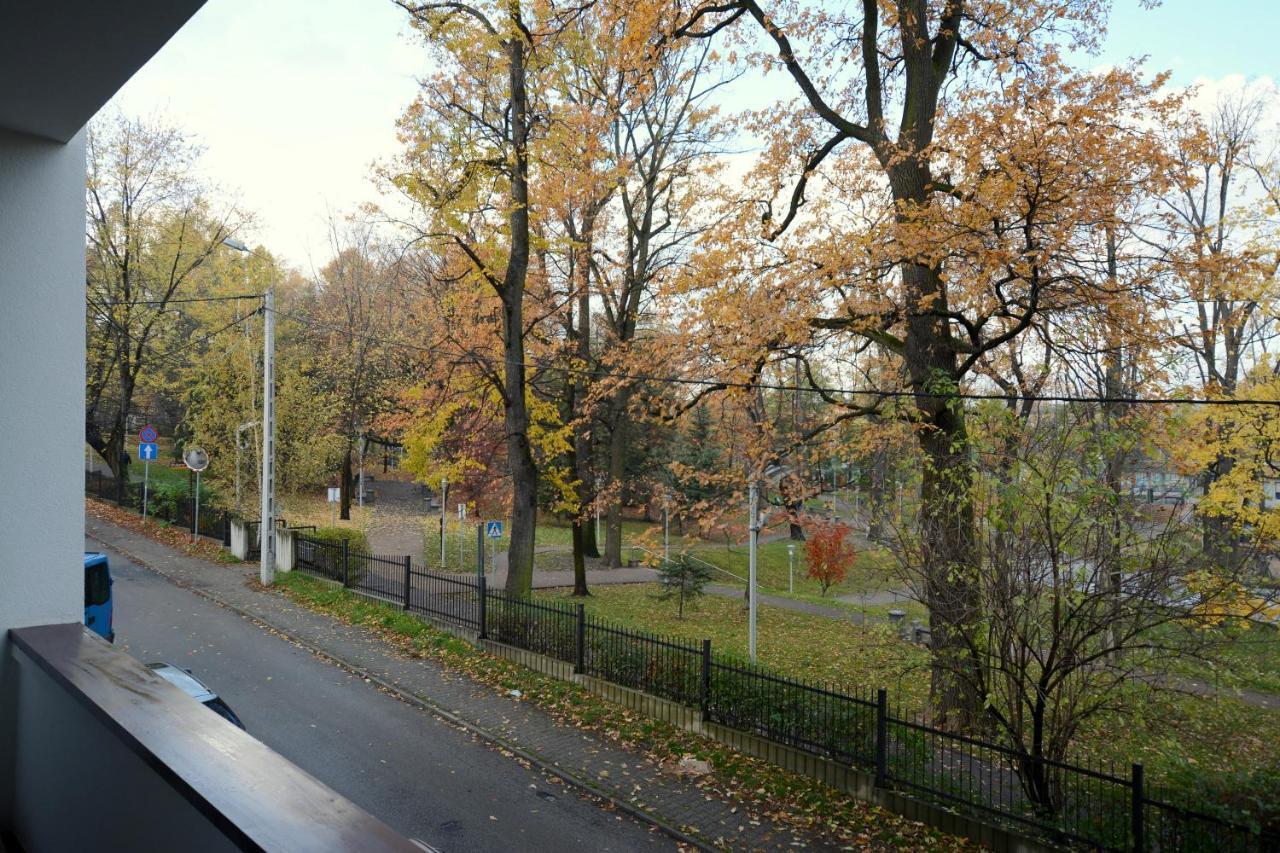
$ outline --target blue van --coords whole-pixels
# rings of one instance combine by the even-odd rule
[[[86,626],[110,642],[114,642],[112,595],[113,580],[110,571],[107,556],[103,553],[85,552],[84,557],[85,583],[85,611],[84,622]]]

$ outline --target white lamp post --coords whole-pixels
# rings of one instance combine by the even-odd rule
[[[794,573],[795,555],[796,547],[794,543],[788,543],[787,548],[789,559],[789,592],[794,595]]]

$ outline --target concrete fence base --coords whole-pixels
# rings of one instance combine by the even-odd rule
[[[286,573],[293,571],[296,560],[296,531],[277,527],[275,533],[275,568],[277,572]]]
[[[247,561],[250,549],[250,542],[251,532],[248,524],[243,520],[235,518],[230,520],[231,530],[231,537],[230,550],[233,556],[242,561]]]

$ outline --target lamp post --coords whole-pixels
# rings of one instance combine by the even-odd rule
[[[669,563],[669,495],[664,493],[663,517],[664,529],[664,549],[663,556],[664,564]]]
[[[794,573],[795,553],[796,547],[794,543],[789,543],[787,546],[789,561],[789,593],[794,595]]]
[[[440,565],[442,569],[446,567],[446,522],[447,508],[448,482],[446,477],[441,477],[441,484],[440,509],[441,514],[440,523]]]
[[[759,527],[758,498],[758,487],[754,479],[749,486],[749,653],[749,657],[752,663],[756,663],[758,598],[757,581],[757,552]]]
[[[275,554],[275,534],[274,530],[275,490],[274,462],[275,436],[274,364],[275,350],[275,304],[274,287],[268,287],[265,296],[264,312],[263,409],[262,417],[263,435],[261,482],[260,527],[261,548],[260,553],[260,583],[269,586],[274,582]],[[243,253],[260,256],[242,243],[227,236],[222,242],[230,248]]]

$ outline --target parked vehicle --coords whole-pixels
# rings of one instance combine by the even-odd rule
[[[164,662],[147,663],[148,667],[166,680],[234,725],[244,731],[245,727],[238,717],[227,704],[189,671]]]
[[[112,590],[113,582],[106,553],[84,552],[85,590],[84,602],[85,606],[84,624],[109,642],[114,642]]]

